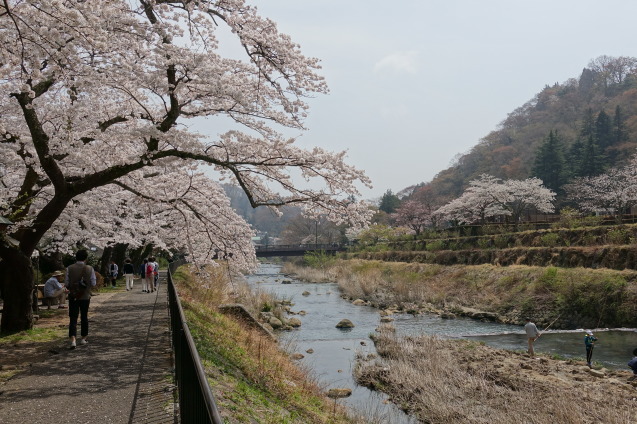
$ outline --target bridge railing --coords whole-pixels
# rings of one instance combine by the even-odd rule
[[[315,251],[322,250],[329,251],[342,250],[343,246],[339,244],[289,244],[287,245],[256,245],[254,249],[258,252],[269,251],[300,251],[298,250]]]
[[[193,339],[188,327],[178,295],[172,279],[172,274],[180,264],[175,262],[169,265],[168,276],[168,290],[173,350],[175,354],[175,375],[178,388],[180,423],[207,424],[222,424],[223,422],[219,413]]]

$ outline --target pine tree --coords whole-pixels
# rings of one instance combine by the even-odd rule
[[[381,198],[379,206],[379,209],[387,213],[394,213],[396,209],[400,206],[400,199],[393,193],[391,189],[385,192]]]
[[[615,166],[618,158],[618,150],[614,147],[618,146],[624,142],[628,140],[628,135],[621,109],[618,104],[615,109],[615,113],[612,121],[611,138],[610,149],[607,150],[608,159],[610,163]]]
[[[580,170],[582,165],[584,154],[584,144],[579,138],[574,142],[572,144],[568,152],[568,161],[566,162],[566,166],[568,174],[569,179],[573,178],[580,177]]]
[[[589,136],[585,145],[582,160],[578,174],[579,176],[588,177],[599,175],[604,171],[604,164],[605,162],[604,157],[599,147],[595,141],[593,136]]]
[[[580,135],[582,139],[586,140],[590,136],[595,136],[595,121],[594,114],[591,108],[586,110],[585,115],[583,119],[580,131]]]
[[[546,187],[556,192],[560,192],[562,186],[566,181],[566,174],[562,143],[558,133],[551,130],[549,134],[537,151],[535,160],[532,172],[534,176],[541,179]]]
[[[612,134],[613,132],[612,144],[618,144],[623,142],[627,140],[628,136],[620,106],[618,104],[615,109],[615,112],[612,125]]]
[[[611,119],[608,114],[607,115],[603,109],[598,115],[595,124],[595,140],[601,151],[605,152],[608,147],[612,144],[612,126]]]

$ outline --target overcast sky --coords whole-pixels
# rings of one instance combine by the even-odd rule
[[[307,56],[320,58],[331,93],[312,100],[308,128],[299,140],[301,146],[319,146],[334,151],[348,150],[348,162],[366,171],[375,186],[373,190],[363,189],[364,199],[378,198],[389,188],[395,193],[410,185],[430,181],[437,173],[446,168],[457,154],[466,152],[503,121],[509,113],[529,100],[546,85],[578,77],[590,60],[601,55],[620,56],[637,56],[637,2],[629,0],[539,0],[529,1],[507,0],[393,0],[252,0],[261,14],[277,22],[280,31],[289,34]]]

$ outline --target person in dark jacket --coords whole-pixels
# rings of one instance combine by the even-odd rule
[[[86,250],[82,249],[77,251],[76,256],[76,263],[69,266],[66,273],[65,285],[69,291],[69,328],[70,348],[75,349],[76,345],[77,325],[78,315],[81,315],[81,338],[78,343],[83,346],[88,343],[86,339],[89,331],[88,313],[91,296],[91,287],[96,287],[96,278],[95,273],[92,267],[85,264],[89,254]],[[88,287],[76,293],[75,289],[81,280]]]
[[[632,369],[633,373],[633,376],[628,380],[631,381],[637,379],[637,349],[636,347],[633,351],[633,358],[628,362],[628,366]]]
[[[148,287],[147,286],[146,272],[148,261],[148,259],[144,259],[143,262],[140,267],[140,274],[142,285],[142,292],[144,293],[148,293],[149,291]]]
[[[586,332],[586,336],[584,337],[584,341],[586,349],[586,358],[587,364],[591,369],[592,367],[592,356],[595,342],[598,340],[593,334],[592,331],[588,330]]]
[[[125,277],[126,283],[126,290],[129,291],[133,289],[134,277],[134,267],[132,263],[130,258],[127,258],[123,267],[123,273]]]

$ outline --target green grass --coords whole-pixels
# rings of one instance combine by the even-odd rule
[[[0,336],[0,344],[14,344],[20,342],[46,342],[56,340],[63,336],[67,330],[62,328],[35,328],[4,336]]]

